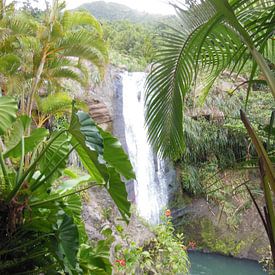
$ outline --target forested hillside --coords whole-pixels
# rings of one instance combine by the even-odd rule
[[[175,18],[174,16],[155,15],[137,11],[128,7],[127,6],[115,3],[107,3],[103,1],[95,1],[97,2],[88,3],[81,5],[78,9],[88,11],[100,21],[103,27],[104,37],[109,45],[110,51],[110,59],[111,63],[117,66],[126,68],[130,71],[143,71],[153,60],[154,52],[159,49],[158,35],[169,26],[173,25]]]
[[[128,6],[116,3],[110,2],[109,3],[102,1],[94,1],[96,2],[86,3],[80,6],[78,9],[83,9],[87,10],[93,14],[97,19],[110,21],[125,20],[135,23],[150,23],[158,21],[165,20],[171,16],[155,15],[149,14],[144,12],[140,12],[130,8]]]

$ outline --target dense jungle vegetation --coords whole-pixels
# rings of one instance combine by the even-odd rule
[[[77,85],[85,92],[94,80],[102,81],[108,63],[132,71],[142,71],[153,62],[146,84],[146,116],[149,140],[159,154],[174,161],[180,169],[182,191],[192,197],[204,198],[219,205],[230,218],[230,226],[236,228],[238,213],[230,200],[237,192],[242,204],[240,208],[255,207],[270,242],[266,265],[271,274],[274,270],[275,260],[275,216],[274,211],[275,177],[274,165],[275,153],[275,112],[274,108],[275,82],[275,42],[274,37],[275,6],[272,0],[180,1],[175,7],[177,16],[165,17],[138,13],[119,5],[96,2],[92,5],[84,5],[74,11],[66,11],[64,1],[53,0],[44,11],[34,8],[31,1],[26,1],[19,9],[14,2],[7,5],[5,1],[0,1],[0,237],[0,274],[113,274],[135,274],[136,269],[145,274],[187,274],[190,266],[186,250],[195,248],[195,242],[187,241],[183,234],[175,232],[173,214],[169,209],[164,213],[161,224],[152,229],[155,237],[141,247],[132,241],[123,226],[116,226],[116,233],[125,242],[117,243],[111,228],[102,225],[103,239],[97,242],[89,240],[82,217],[82,207],[88,190],[95,186],[106,190],[118,209],[122,225],[128,224],[131,218],[131,205],[127,199],[126,182],[136,177],[128,157],[116,137],[100,128],[90,116],[88,112],[87,102],[73,94]],[[223,178],[228,170],[253,173],[260,182],[251,181],[249,176],[232,180],[225,188]],[[78,156],[84,169],[70,167],[69,156],[74,151]],[[230,244],[224,248],[231,256],[235,247]],[[208,238],[212,250],[219,252],[212,239]]]

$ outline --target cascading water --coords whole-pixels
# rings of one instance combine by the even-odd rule
[[[168,200],[168,185],[173,175],[173,169],[169,167],[165,161],[160,159],[154,154],[152,149],[147,140],[147,136],[145,126],[145,120],[144,116],[145,112],[144,103],[144,87],[146,75],[145,73],[130,73],[126,72],[122,74],[123,94],[123,113],[125,129],[125,135],[129,156],[134,168],[136,175],[136,180],[134,184],[135,200],[138,212],[145,219],[152,224],[156,224],[159,223],[161,211],[167,206]]]

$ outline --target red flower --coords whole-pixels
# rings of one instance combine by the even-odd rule
[[[165,212],[165,216],[168,217],[170,217],[171,216],[171,212],[168,208]]]
[[[117,262],[115,263],[119,263],[121,267],[122,266],[126,266],[126,261],[123,259],[119,259],[115,261]]]
[[[120,263],[121,266],[126,266],[126,261],[125,260],[121,260]]]
[[[188,245],[189,248],[194,249],[196,248],[196,242],[194,241],[190,241]]]

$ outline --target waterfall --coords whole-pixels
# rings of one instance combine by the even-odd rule
[[[122,74],[123,112],[125,132],[125,138],[127,145],[128,153],[136,174],[136,181],[134,181],[135,202],[139,215],[146,219],[149,223],[154,224],[159,223],[161,213],[168,204],[168,184],[172,181],[173,169],[168,165],[166,161],[162,160],[156,156],[147,140],[147,136],[145,126],[145,120],[144,116],[145,112],[144,103],[144,87],[146,75],[145,73],[130,73],[126,72]]]

